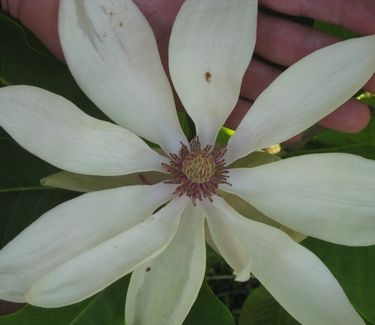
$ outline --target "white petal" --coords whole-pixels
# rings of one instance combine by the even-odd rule
[[[223,190],[236,194],[248,201],[264,214],[289,227],[304,234],[339,244],[359,246],[375,244],[375,162],[355,155],[336,153],[322,154],[307,155],[286,159],[278,162],[247,169],[231,169],[230,174],[230,181],[233,186],[223,186]]]
[[[375,35],[345,41],[323,48],[307,56],[292,66],[279,76],[256,100],[238,128],[236,134],[230,139],[227,154],[227,161],[231,162],[251,152],[283,141],[303,131],[336,109],[356,93],[375,72]]]
[[[250,278],[251,264],[251,260],[248,249],[243,244],[234,231],[231,224],[226,220],[226,216],[223,213],[210,203],[204,204],[204,206],[207,217],[207,222],[210,234],[210,236],[214,243],[216,248],[226,261],[233,268],[237,281],[246,281]]]
[[[176,113],[171,89],[161,63],[155,39],[149,24],[131,0],[115,0],[104,2],[100,0],[82,0],[76,1],[62,0],[59,13],[59,34],[65,58],[72,73],[79,85],[89,98],[106,114],[117,123],[127,128],[136,134],[160,145],[168,152],[176,152],[180,147],[180,141],[186,141],[180,128]]]
[[[242,78],[249,63],[254,49],[256,34],[257,0],[218,1],[212,0],[187,0],[179,12],[172,30],[169,48],[169,61],[171,77],[178,94],[187,111],[194,121],[201,141],[206,144],[213,144],[218,131],[238,101]]]
[[[142,140],[132,133],[116,125],[93,118],[79,110],[74,104],[62,97],[39,88],[27,86],[11,86],[0,89],[0,125],[23,147],[44,160],[60,168],[77,173],[108,176],[126,174],[139,171],[152,170],[158,170],[162,171],[161,164],[165,159],[149,148]]]
[[[339,284],[324,264],[312,253],[294,241],[280,230],[245,218],[236,212],[221,199],[217,197],[213,204],[226,215],[235,230],[250,251],[253,261],[252,272],[287,311],[302,324],[307,325],[325,324],[334,325],[348,324],[355,325],[364,323],[360,316],[356,313]]]
[[[161,253],[171,241],[177,230],[181,215],[187,203],[186,198],[174,200],[151,217],[129,229],[72,258],[35,282],[26,296],[26,301],[31,304],[46,307],[59,307],[80,301],[103,289],[110,284],[133,270],[137,266]]]
[[[151,186],[134,186],[89,193],[64,203],[47,212],[3,248],[0,252],[0,299],[19,302],[25,302],[24,295],[29,289],[33,282],[68,260],[81,253],[138,224],[151,215],[156,208],[167,201],[173,191],[173,187],[162,183]]]
[[[155,259],[144,264],[133,272],[128,291],[125,315],[127,325],[149,325],[182,324],[198,294],[204,277],[205,263],[204,219],[201,210],[190,205],[183,214],[176,236],[166,250]]]

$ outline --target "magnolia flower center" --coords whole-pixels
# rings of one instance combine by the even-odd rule
[[[171,161],[167,164],[163,163],[162,165],[170,175],[169,179],[164,182],[178,185],[173,193],[180,196],[185,195],[191,198],[194,205],[196,204],[196,200],[208,199],[212,202],[212,196],[217,195],[218,185],[224,183],[229,184],[227,181],[229,177],[224,157],[226,151],[225,147],[217,148],[212,148],[212,146],[208,145],[202,149],[198,137],[196,137],[191,141],[189,147],[181,142],[181,148],[178,154],[170,154]]]
[[[207,153],[203,151],[198,152],[192,152],[184,159],[183,164],[182,170],[185,175],[191,182],[196,183],[203,183],[208,182],[215,173],[215,169],[216,165],[214,160],[210,153]]]

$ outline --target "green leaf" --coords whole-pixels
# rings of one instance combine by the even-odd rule
[[[328,153],[337,152],[354,154],[368,159],[372,159],[375,160],[375,145],[346,145],[342,146],[326,148],[309,150],[302,150],[294,151],[290,153],[285,156],[287,158],[300,155],[320,153]]]
[[[13,238],[23,229],[45,212],[60,203],[77,195],[74,193],[61,190],[53,190],[40,186],[39,179],[57,170],[56,169],[25,151],[12,140],[1,134],[0,139],[0,200],[2,208],[0,212],[0,248]],[[0,317],[0,325],[32,325],[55,324],[59,325],[74,324],[111,324],[123,324],[125,294],[128,279],[123,279],[92,298],[71,306],[55,309],[44,309],[27,305],[19,311],[10,315]]]
[[[375,324],[375,310],[374,306],[375,288],[375,246],[363,247],[350,247],[338,245],[311,238],[307,238],[302,244],[317,255],[328,267],[339,282],[348,296],[349,299],[360,314],[368,321]]]
[[[41,178],[57,171],[57,169],[32,155],[18,145],[15,141],[10,138],[0,129],[0,193],[15,191],[19,191],[23,189],[28,190],[33,187],[36,190],[41,188],[39,181]]]
[[[289,315],[263,286],[259,286],[261,287],[254,289],[246,300],[243,307],[241,311],[239,325],[296,325],[301,324]]]
[[[367,127],[363,130],[355,134],[351,134],[332,130],[325,130],[314,137],[306,146],[303,150],[296,150],[287,154],[286,157],[296,156],[306,154],[321,153],[338,152],[355,154],[370,159],[375,159],[375,118],[372,117]]]
[[[104,324],[119,325],[124,325],[124,310],[127,286],[129,282],[130,276],[121,279],[93,297],[85,300],[77,304],[61,308],[46,309],[27,305],[17,312],[9,315],[0,317],[0,325],[48,325],[52,324],[57,325],[100,325]],[[183,325],[234,325],[233,317],[223,304],[216,298],[209,288],[204,282],[197,299]]]
[[[45,309],[27,305],[16,313],[9,315],[0,317],[0,325],[87,325],[87,324],[94,325],[110,324],[113,325],[124,325],[124,317],[125,295],[129,280],[129,277],[125,277],[112,285],[92,298],[87,299],[80,303],[61,308]]]
[[[256,151],[251,153],[246,156],[239,159],[230,165],[230,168],[249,168],[254,167],[265,164],[281,160],[282,159],[278,156],[273,154],[270,154],[264,151]]]
[[[318,30],[333,36],[340,38],[347,39],[359,36],[358,34],[349,31],[345,29],[338,26],[329,24],[321,21],[315,20],[314,23],[313,27]]]
[[[212,292],[206,283],[204,282],[200,291],[199,295],[188,316],[184,322],[184,325],[235,325],[233,317],[226,307],[220,302]]]
[[[371,93],[366,91],[362,93],[356,98],[358,99],[370,106],[370,108],[375,108],[375,93]]]
[[[2,63],[0,66],[0,86],[16,85],[21,84],[31,85],[40,87],[60,95],[70,100],[87,113],[95,117],[108,120],[108,118],[100,111],[95,106],[83,93],[79,88],[70,73],[66,65],[55,58],[39,41],[35,36],[15,20],[0,12],[0,45],[0,59]]]
[[[371,117],[370,121],[366,128],[358,133],[352,134],[331,130],[327,130],[321,133],[314,137],[313,141],[322,145],[326,147],[334,147],[353,144],[364,145],[371,145],[375,146],[375,117]]]
[[[375,287],[375,246],[363,247],[350,247],[338,245],[312,238],[308,238],[301,244],[316,254],[327,266],[339,282],[356,310],[358,311],[368,324],[375,324],[375,311],[374,307]],[[255,324],[256,325],[272,325],[276,324],[281,325],[298,324],[278,303],[262,286],[260,288],[253,290],[245,302],[241,312],[239,325]]]
[[[0,213],[0,248],[2,247],[13,238],[22,230],[45,212],[60,203],[77,195],[70,192],[59,190],[53,190],[42,187],[39,183],[39,179],[57,170],[56,169],[20,148],[14,141],[0,134],[0,202],[1,206]]]

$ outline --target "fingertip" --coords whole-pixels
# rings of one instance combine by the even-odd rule
[[[251,100],[255,100],[272,82],[275,79],[280,75],[281,71],[277,68],[270,64],[265,63],[258,60],[253,57],[249,66],[244,76],[242,83],[241,92],[241,96]]]
[[[249,110],[251,106],[251,102],[247,100],[240,98],[235,107],[231,113],[228,117],[225,123],[224,122],[225,127],[235,130],[237,128],[241,121]]]
[[[375,93],[375,74],[374,74],[371,79],[369,79],[365,85],[364,84],[363,89],[365,89],[365,90],[370,92]]]
[[[320,121],[319,124],[325,127],[335,130],[350,133],[356,133],[362,130],[366,127],[369,122],[370,118],[370,112],[369,107],[365,104],[355,99],[351,99],[336,110],[332,113]]]
[[[284,142],[286,144],[293,144],[298,142],[302,140],[304,135],[304,132],[302,132],[298,134],[289,139]]]

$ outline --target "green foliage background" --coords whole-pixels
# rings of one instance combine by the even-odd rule
[[[43,213],[59,203],[76,196],[78,193],[55,189],[48,189],[40,186],[40,179],[57,171],[54,167],[38,159],[17,145],[4,131],[0,131],[0,248]],[[65,65],[56,59],[22,26],[5,15],[0,13],[0,86],[23,84],[38,86],[59,94],[72,101],[88,114],[103,119],[107,119],[85,96],[77,86]],[[236,324],[232,314],[239,318],[239,325],[254,324],[264,325],[285,324],[298,324],[292,317],[288,315],[266,290],[255,281],[243,285],[235,284],[232,280],[231,271],[220,258],[211,252],[207,261],[208,282],[215,292],[230,308],[232,312],[213,294],[207,283],[203,284],[200,294],[185,323],[191,325],[207,324],[224,325]],[[319,256],[337,278],[355,307],[369,324],[375,324],[375,247],[345,247],[309,238],[302,243]],[[72,306],[56,309],[44,309],[28,306],[21,308],[18,312],[0,317],[0,325],[79,324],[123,324],[125,295],[129,277],[125,277],[94,297]],[[355,135],[349,135],[338,132],[325,130],[309,140],[303,148],[286,153],[286,157],[302,154],[320,152],[349,152],[375,160],[375,119],[372,118],[370,125],[363,131]],[[348,34],[332,27],[319,23],[316,27],[347,38]],[[370,105],[375,106],[374,97],[369,96],[365,99]],[[231,281],[220,281],[221,276]],[[244,296],[248,297],[242,307]]]

